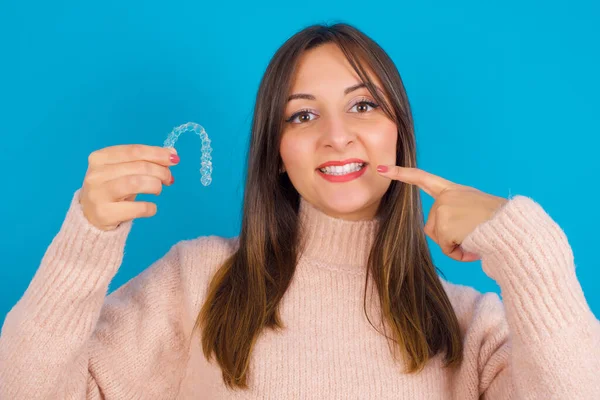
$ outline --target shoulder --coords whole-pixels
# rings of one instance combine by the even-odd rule
[[[239,236],[229,238],[215,235],[209,235],[179,241],[172,247],[171,251],[175,251],[178,256],[180,268],[180,278],[192,304],[189,305],[193,309],[198,309],[202,301],[205,296],[209,285],[215,273],[239,247]]]
[[[187,261],[203,262],[211,263],[224,261],[228,257],[236,251],[239,246],[239,236],[229,238],[215,235],[209,235],[207,236],[201,236],[191,239],[182,240],[175,245],[179,248],[180,255],[187,259]]]
[[[440,280],[456,313],[462,333],[466,333],[474,329],[478,331],[482,330],[506,328],[506,317],[503,303],[498,294],[494,292],[482,292],[472,287],[460,284],[450,282],[440,277]]]
[[[462,388],[468,391],[467,387],[478,388],[480,393],[487,390],[491,383],[510,363],[511,349],[510,332],[505,313],[503,304],[498,294],[493,292],[481,292],[472,287],[453,283],[441,279],[458,318],[461,335],[463,360],[456,378]]]
[[[239,236],[229,238],[213,235],[208,236],[201,236],[191,239],[182,240],[175,245],[178,253],[183,272],[194,275],[201,275],[207,278],[213,275],[216,271],[239,247]]]

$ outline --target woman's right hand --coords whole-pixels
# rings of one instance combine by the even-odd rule
[[[162,185],[172,185],[173,179],[169,167],[179,163],[179,158],[174,148],[167,148],[137,144],[112,146],[93,151],[88,158],[88,167],[80,194],[80,202],[85,216],[90,223],[101,230],[108,231],[117,228],[120,223],[140,217],[150,217],[156,214],[157,208],[156,203],[148,202],[134,201],[138,193],[154,194],[159,195],[162,190]],[[170,155],[176,155],[173,160]]]

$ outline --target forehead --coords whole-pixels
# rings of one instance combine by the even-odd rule
[[[358,83],[361,81],[358,75],[354,70],[340,48],[335,43],[326,43],[315,48],[305,51],[299,58],[292,84],[292,90],[305,89],[322,87],[325,83],[329,86],[335,86],[339,85],[345,87]],[[365,61],[361,60],[362,65],[375,84],[380,84],[379,80],[367,65]]]

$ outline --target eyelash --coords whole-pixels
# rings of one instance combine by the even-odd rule
[[[306,113],[313,114],[310,109],[302,109],[292,115],[286,120],[285,121],[286,123],[290,123],[296,119],[299,116]],[[351,107],[352,108],[360,104],[366,104],[370,106],[374,109],[375,109],[380,106],[379,105],[365,98],[358,101],[354,103]]]

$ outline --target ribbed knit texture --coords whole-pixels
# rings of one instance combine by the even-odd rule
[[[26,292],[6,317],[0,336],[0,400],[62,399],[352,399],[600,399],[600,325],[587,304],[575,273],[574,255],[563,231],[537,203],[525,196],[514,197],[465,239],[461,247],[482,256],[483,271],[501,286],[502,302],[496,293],[481,293],[472,288],[441,280],[457,313],[464,339],[464,361],[456,371],[443,368],[441,355],[434,357],[420,374],[406,374],[391,355],[386,339],[373,328],[365,316],[363,303],[366,263],[379,221],[347,221],[329,217],[302,199],[300,217],[306,246],[280,308],[285,329],[279,332],[263,331],[254,348],[249,369],[249,391],[231,391],[224,386],[218,364],[204,360],[198,337],[191,337],[192,326],[205,298],[209,281],[220,264],[237,248],[237,238],[205,236],[179,242],[143,272],[107,296],[108,286],[120,266],[131,221],[110,232],[100,231],[87,222],[81,210],[78,190],[74,195],[62,227],[49,246]],[[376,297],[367,294],[368,317],[377,326],[379,308]],[[477,263],[464,263],[460,268],[479,268]]]

